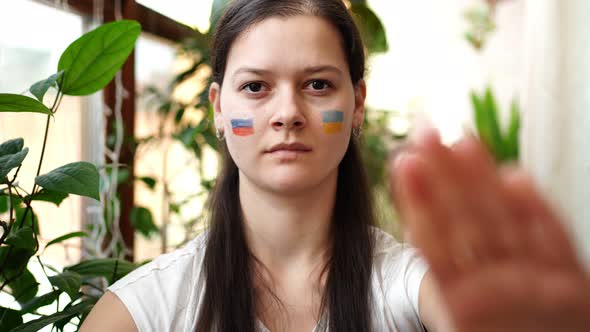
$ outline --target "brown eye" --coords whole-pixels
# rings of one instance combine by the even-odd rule
[[[311,85],[314,90],[322,90],[326,88],[327,88],[327,83],[325,81],[315,80],[317,81],[313,81]]]
[[[248,90],[250,91],[248,92],[256,93],[260,92],[262,89],[262,84],[257,82],[247,84],[244,88]]]

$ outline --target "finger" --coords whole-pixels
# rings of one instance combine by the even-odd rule
[[[526,251],[520,243],[518,234],[512,228],[514,223],[511,219],[509,197],[505,191],[504,186],[498,174],[498,169],[492,156],[475,136],[467,136],[453,147],[453,151],[465,180],[468,184],[467,190],[471,193],[468,197],[471,208],[477,212],[477,219],[474,223],[480,228],[485,237],[483,256],[491,260],[498,260],[510,258],[515,259],[521,258]]]
[[[418,155],[411,153],[405,153],[395,163],[393,171],[395,178],[394,185],[401,216],[408,230],[412,235],[412,243],[419,248],[430,265],[434,275],[441,283],[445,282],[453,276],[456,271],[449,258],[453,256],[448,246],[449,242],[446,238],[448,233],[443,221],[445,217],[438,201],[434,199],[432,191],[432,179],[424,162]]]
[[[492,217],[486,215],[489,211],[480,207],[484,204],[479,202],[483,199],[498,199],[494,197],[488,198],[480,195],[480,179],[491,175],[483,169],[479,169],[464,165],[465,161],[458,159],[456,153],[438,142],[426,139],[417,142],[416,149],[421,152],[433,175],[433,191],[436,198],[444,208],[447,217],[444,221],[449,233],[449,245],[453,250],[453,256],[466,272],[471,269],[475,268],[477,264],[489,261],[490,241],[491,236],[486,230]]]

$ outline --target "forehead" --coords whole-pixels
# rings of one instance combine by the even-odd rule
[[[243,66],[259,67],[269,70],[297,70],[305,67],[323,65],[329,65],[337,67],[344,72],[348,72],[348,66],[342,43],[342,38],[336,28],[328,21],[322,18],[313,16],[295,16],[286,18],[274,17],[266,19],[254,25],[238,36],[232,47],[228,57],[226,73],[232,75],[234,71]]]

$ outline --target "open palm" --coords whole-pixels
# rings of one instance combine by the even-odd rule
[[[395,162],[393,185],[400,212],[416,246],[421,250],[428,262],[453,326],[451,330],[458,332],[563,331],[590,331],[590,276],[579,261],[572,244],[559,219],[535,189],[531,181],[519,170],[499,171],[482,145],[473,137],[467,137],[451,148],[442,145],[436,132],[428,131],[417,140],[416,144]]]

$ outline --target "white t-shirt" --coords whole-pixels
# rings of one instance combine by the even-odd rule
[[[206,231],[180,249],[157,257],[153,261],[138,268],[107,288],[119,297],[131,314],[139,332],[194,331],[204,294],[205,277],[202,271],[202,264],[206,246]],[[374,228],[376,240],[371,287],[373,302],[373,328],[379,332],[424,332],[419,318],[418,295],[421,281],[427,269],[427,265],[414,248],[399,243],[391,236],[378,228]],[[259,332],[269,332],[262,322],[258,320]]]

